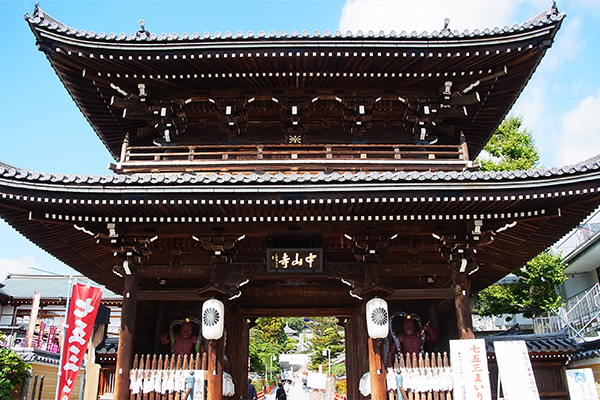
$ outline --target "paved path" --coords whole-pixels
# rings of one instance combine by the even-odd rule
[[[301,379],[294,379],[292,385],[286,385],[287,400],[309,400],[309,393],[305,392],[302,387],[302,383]],[[273,393],[266,396],[264,400],[275,400],[275,390]]]

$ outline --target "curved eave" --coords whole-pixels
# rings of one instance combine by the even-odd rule
[[[447,186],[456,189],[473,189],[518,190],[537,186],[548,187],[585,181],[595,181],[600,173],[600,155],[580,163],[559,168],[506,171],[476,172],[467,171],[407,172],[336,172],[272,174],[262,172],[209,174],[179,173],[165,174],[160,173],[146,174],[85,175],[44,173],[23,169],[0,163],[0,181],[8,186],[56,191],[59,186],[65,191],[71,191],[91,193],[120,193],[145,191],[152,192],[164,192],[166,187],[176,192],[189,193],[197,191],[252,192],[260,185],[260,193],[266,193],[304,188],[308,192],[315,190],[320,192],[325,187],[335,191],[346,191],[367,190],[371,187],[381,190],[382,186],[403,190],[422,191],[442,189]]]
[[[324,236],[342,235],[336,225],[351,226],[377,225],[382,232],[392,233],[400,227],[420,225],[427,233],[436,226],[453,224],[454,228],[465,227],[470,221],[482,220],[484,229],[496,230],[516,221],[516,225],[504,231],[498,231],[492,245],[482,247],[476,258],[486,267],[472,276],[474,291],[483,288],[525,263],[531,256],[547,248],[588,216],[600,203],[600,168],[596,160],[586,168],[574,167],[525,178],[505,178],[489,179],[493,174],[485,173],[482,178],[465,179],[466,173],[447,173],[448,181],[421,174],[405,174],[404,179],[378,181],[373,174],[355,174],[354,178],[338,184],[323,180],[312,181],[306,175],[303,183],[228,183],[212,181],[216,176],[208,177],[205,183],[172,182],[164,177],[154,182],[131,182],[132,176],[90,177],[94,182],[75,176],[55,176],[50,180],[25,170],[4,169],[0,171],[0,216],[34,243],[85,275],[116,292],[121,290],[122,281],[111,272],[116,259],[109,249],[97,244],[97,233],[108,235],[108,224],[115,223],[125,229],[143,229],[157,224],[156,229],[173,225],[182,241],[184,235],[190,246],[199,246],[190,236],[199,229],[217,228],[234,235],[265,230],[287,232],[290,225],[301,225],[310,231],[323,231]]]
[[[197,33],[177,35],[176,33],[156,35],[146,31],[140,31],[127,35],[101,32],[97,34],[93,31],[88,32],[66,25],[46,14],[37,6],[33,16],[25,15],[25,19],[38,38],[48,37],[59,42],[85,48],[124,50],[135,52],[142,51],[163,51],[168,48],[173,50],[198,49],[209,47],[227,48],[254,47],[274,48],[282,46],[296,45],[306,47],[336,47],[349,45],[353,47],[362,45],[388,47],[465,47],[493,45],[508,42],[516,42],[555,33],[565,16],[552,8],[545,11],[528,21],[508,27],[470,31],[466,30],[462,32],[446,29],[431,32],[411,33],[382,32],[375,34],[371,31],[367,33],[360,31],[353,33],[349,31],[344,34],[339,31],[332,33],[326,30],[322,35],[317,31],[310,34],[306,31],[300,33],[293,31],[288,35],[284,30],[278,34],[273,31],[266,33],[262,31],[256,34],[249,32],[244,35],[241,31],[234,34],[227,32],[223,35],[217,32],[213,36],[206,32],[202,35]]]
[[[530,40],[541,37],[553,36],[562,20],[558,19],[547,24],[542,24],[528,28],[515,29],[478,35],[469,35],[454,37],[408,37],[404,38],[386,37],[324,37],[302,38],[294,37],[230,39],[211,39],[207,40],[195,39],[185,41],[179,40],[171,40],[162,42],[136,40],[124,41],[111,41],[85,36],[78,37],[60,32],[40,28],[36,25],[31,28],[36,30],[41,41],[46,39],[79,48],[105,50],[109,51],[139,53],[168,51],[221,50],[258,50],[297,47],[303,49],[311,49],[315,48],[324,49],[345,47],[360,48],[426,48],[437,49],[483,47],[501,45]]]
[[[181,36],[167,35],[154,37],[136,33],[122,37],[84,32],[68,27],[42,13],[42,17],[26,18],[46,56],[75,102],[114,158],[119,156],[124,137],[129,132],[132,146],[152,144],[147,137],[134,142],[136,130],[145,126],[145,122],[126,120],[120,116],[121,110],[111,109],[106,103],[118,92],[113,87],[136,88],[139,82],[145,82],[151,92],[206,92],[225,96],[240,97],[247,89],[265,95],[276,89],[282,89],[292,96],[304,94],[304,89],[315,90],[323,95],[333,95],[335,88],[357,93],[361,96],[379,96],[388,90],[394,98],[405,96],[403,89],[416,96],[435,96],[445,80],[451,79],[457,87],[465,87],[495,74],[500,69],[508,67],[508,72],[492,90],[494,79],[479,86],[485,101],[468,107],[468,117],[447,117],[444,122],[455,128],[454,134],[439,132],[440,144],[457,144],[459,132],[465,132],[471,160],[476,157],[522,91],[552,42],[565,14],[549,14],[525,24],[474,33],[445,31],[428,34],[374,35],[304,35],[269,35]],[[271,133],[280,141],[280,128],[275,123]],[[351,74],[346,78],[337,77],[336,72]],[[263,76],[250,76],[257,71],[262,71]],[[294,82],[299,79],[304,82],[296,88]],[[358,71],[368,75],[353,76]]]

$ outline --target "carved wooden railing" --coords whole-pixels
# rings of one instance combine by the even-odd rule
[[[390,391],[391,400],[453,400],[453,379],[448,356],[446,352],[442,353],[431,353],[406,355],[399,355],[396,367],[388,370],[388,388],[394,388],[393,381],[397,382],[396,389]],[[399,375],[400,379],[395,378]]]
[[[199,354],[192,356],[158,355],[149,355],[143,356],[135,355],[133,367],[130,373],[130,400],[184,400],[186,393],[186,383],[190,371],[207,369],[207,360],[206,353],[202,356]]]
[[[130,147],[126,141],[123,145],[120,162],[109,166],[113,171],[121,173],[168,172],[242,172],[263,171],[268,172],[345,171],[458,170],[472,169],[476,167],[469,159],[466,144],[458,145],[409,145],[339,144],[309,145],[254,145],[156,146]]]

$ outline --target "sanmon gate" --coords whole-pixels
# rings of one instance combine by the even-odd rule
[[[564,17],[554,7],[520,26],[474,33],[444,30],[426,35],[320,32],[158,35],[142,29],[130,35],[98,34],[70,28],[38,9],[27,19],[41,51],[114,159],[111,176],[45,174],[0,163],[0,215],[20,233],[78,271],[124,296],[117,365],[117,400],[129,398],[129,376],[134,354],[156,354],[167,351],[157,340],[173,320],[199,315],[204,300],[215,297],[225,304],[226,337],[208,345],[209,379],[208,399],[221,399],[221,372],[230,373],[236,386],[235,398],[245,397],[250,323],[260,316],[337,316],[345,328],[349,399],[359,399],[358,382],[363,373],[378,369],[378,354],[366,332],[365,303],[374,296],[386,299],[391,313],[401,310],[420,315],[440,332],[432,350],[448,350],[448,340],[473,337],[469,300],[472,294],[497,281],[555,242],[599,206],[600,163],[597,158],[575,166],[546,170],[479,172],[475,158],[509,110],[552,43]]]

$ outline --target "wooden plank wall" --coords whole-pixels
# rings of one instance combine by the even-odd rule
[[[32,363],[32,376],[29,380],[24,389],[27,394],[23,394],[24,398],[35,400],[38,400],[41,377],[44,377],[41,396],[39,398],[42,400],[55,400],[56,395],[57,381],[58,365],[47,364],[43,363]],[[72,392],[69,398],[71,400],[77,400],[79,396],[80,382],[85,371],[84,370],[80,370]],[[17,387],[15,396],[10,398],[13,400],[18,400],[21,392],[21,387]],[[35,389],[35,393],[32,393],[36,374],[38,377],[38,381]]]

